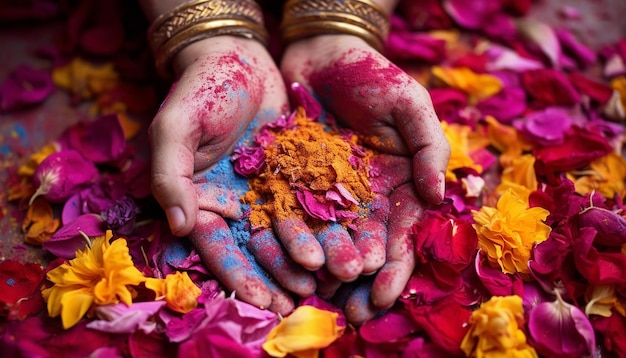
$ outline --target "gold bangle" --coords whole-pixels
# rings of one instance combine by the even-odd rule
[[[262,10],[254,0],[193,0],[193,1],[179,5],[167,13],[161,15],[153,22],[148,30],[148,40],[154,57],[157,70],[162,77],[172,77],[171,65],[172,58],[185,47],[194,42],[210,37],[225,35],[230,35],[254,39],[267,46],[268,34],[264,27]]]
[[[281,25],[282,39],[287,43],[293,42],[306,37],[325,34],[348,34],[357,36],[361,38],[378,51],[382,51],[385,42],[389,31],[389,17],[379,5],[370,0],[345,0],[341,1],[327,0],[288,0],[283,9],[283,19]]]

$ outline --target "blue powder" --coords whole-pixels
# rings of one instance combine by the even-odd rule
[[[164,258],[166,263],[174,267],[178,267],[188,256],[191,252],[190,247],[184,244],[185,240],[173,240],[166,247],[164,254]]]
[[[6,280],[6,284],[10,286],[13,286],[15,283],[16,282],[15,279],[11,278],[10,278]]]

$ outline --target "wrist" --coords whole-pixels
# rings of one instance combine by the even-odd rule
[[[188,45],[175,55],[172,60],[172,66],[175,76],[179,77],[185,70],[199,59],[209,56],[214,56],[232,51],[236,51],[242,56],[259,55],[267,52],[266,47],[255,39],[249,39],[237,36],[221,35],[222,36],[211,37],[197,41]]]

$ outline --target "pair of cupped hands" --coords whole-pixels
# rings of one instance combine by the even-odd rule
[[[178,78],[151,124],[150,135],[152,150],[152,191],[165,211],[172,232],[179,236],[188,235],[206,266],[238,298],[251,304],[285,315],[294,310],[294,296],[306,297],[316,293],[325,298],[337,298],[350,322],[358,324],[371,318],[382,309],[392,306],[403,290],[415,266],[412,237],[412,228],[428,205],[441,203],[444,193],[444,177],[450,150],[426,89],[359,38],[347,35],[326,35],[298,41],[286,47],[279,67],[264,46],[253,40],[227,36],[210,38],[191,44],[175,57],[173,65]],[[379,174],[371,179],[375,194],[371,215],[356,222],[356,230],[346,230],[340,225],[329,225],[327,229],[313,232],[302,221],[273,219],[272,228],[253,234],[248,245],[257,262],[253,262],[239,250],[226,219],[240,219],[243,213],[236,193],[224,192],[224,175],[235,177],[235,172],[211,176],[206,174],[216,170],[216,164],[227,157],[253,121],[256,125],[272,121],[290,111],[287,85],[295,82],[305,86],[340,123],[367,137],[376,139],[370,146],[382,154],[372,159],[373,170]],[[269,280],[253,267],[259,263],[273,278]],[[269,251],[273,262],[267,262]]]

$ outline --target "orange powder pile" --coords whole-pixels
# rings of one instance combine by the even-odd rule
[[[361,205],[352,204],[347,210],[359,213],[371,201],[373,196],[368,179],[368,157],[362,158],[364,165],[360,169],[353,167],[349,160],[352,155],[352,146],[356,146],[358,138],[355,134],[348,139],[322,124],[308,119],[303,109],[299,107],[295,120],[295,127],[275,133],[275,141],[265,148],[266,166],[259,176],[249,180],[250,191],[244,195],[242,201],[252,206],[249,219],[253,227],[271,227],[271,216],[277,219],[300,218],[314,225],[313,219],[308,216],[296,198],[294,188],[304,188],[316,194],[323,195],[337,183],[341,183]]]

